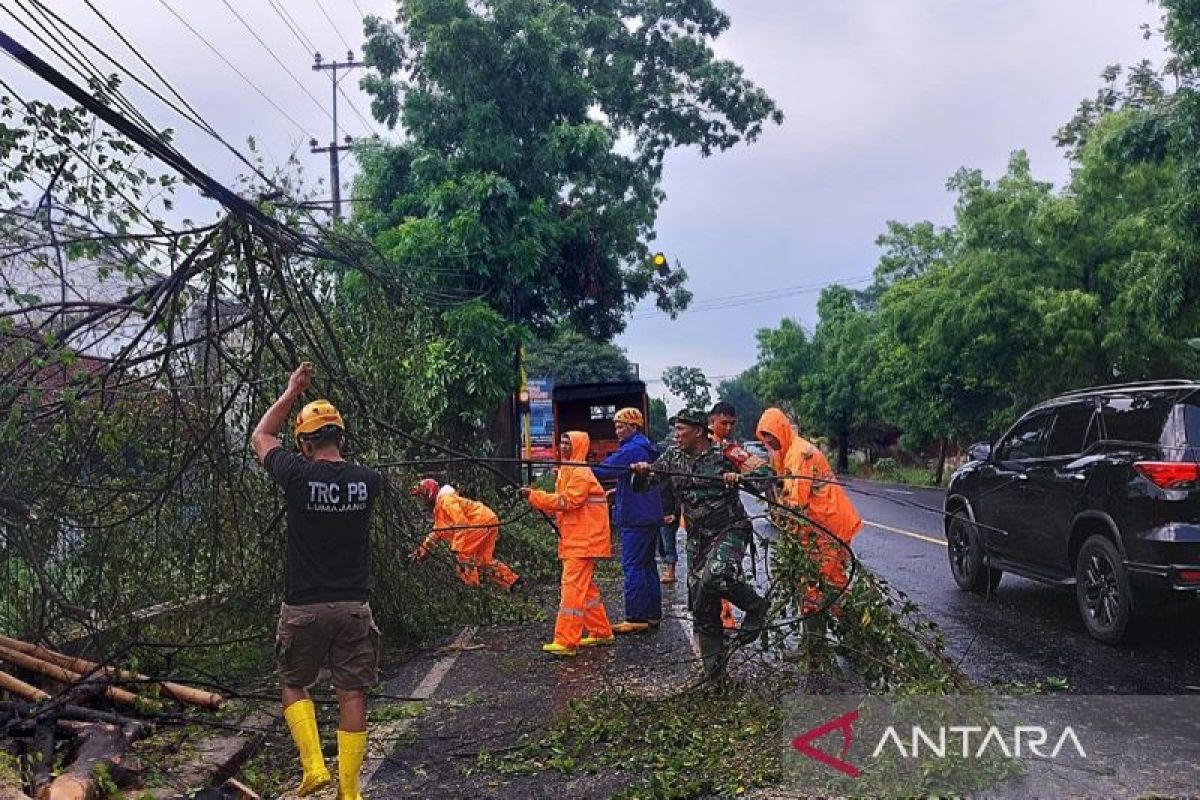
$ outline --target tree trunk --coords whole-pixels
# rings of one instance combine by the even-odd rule
[[[0,659],[7,662],[49,677],[68,686],[77,684],[84,679],[81,674],[5,647],[0,646]],[[160,704],[140,697],[130,692],[111,686],[105,686],[105,695],[114,702],[134,706],[142,705],[157,708]],[[89,678],[91,682],[102,683],[101,679]]]
[[[947,452],[947,438],[943,436],[940,440],[939,456],[934,478],[935,485],[941,486],[943,481],[945,464]]]
[[[37,701],[47,699],[51,696],[42,690],[16,678],[8,673],[0,671],[0,688],[11,693],[30,701]]]
[[[37,645],[0,635],[0,647],[4,647],[75,672],[86,674],[101,672],[106,675],[136,682],[149,682],[148,678],[142,674],[100,665],[95,662],[62,654]],[[158,684],[164,693],[182,702],[219,711],[225,700],[221,695],[170,682],[162,682]]]
[[[845,432],[841,432],[838,437],[838,449],[836,461],[836,473],[844,474],[849,472],[849,435]]]
[[[96,780],[96,765],[102,763],[107,765],[110,778],[119,766],[132,738],[115,725],[96,723],[67,723],[79,727],[74,759],[66,771],[51,783],[44,794],[45,800],[96,800],[100,795]]]

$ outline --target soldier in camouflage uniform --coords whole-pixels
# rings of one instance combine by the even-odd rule
[[[724,597],[746,613],[737,639],[743,643],[753,642],[761,633],[769,605],[743,577],[742,561],[753,532],[751,524],[741,503],[737,487],[742,477],[737,464],[731,462],[721,447],[710,440],[707,416],[701,411],[687,410],[670,419],[678,437],[678,443],[652,464],[644,462],[632,465],[635,491],[644,491],[666,481],[681,505],[687,522],[688,596],[706,677],[710,679],[718,678],[723,673],[725,661],[724,638],[720,615],[721,601]],[[753,477],[770,477],[770,469],[765,466],[748,474]]]

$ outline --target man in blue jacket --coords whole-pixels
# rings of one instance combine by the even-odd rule
[[[613,515],[614,525],[620,530],[624,593],[625,620],[612,626],[614,633],[623,634],[643,632],[661,620],[661,591],[655,560],[659,528],[664,518],[661,491],[634,492],[632,484],[632,474],[627,468],[634,463],[655,461],[660,453],[643,433],[644,417],[637,408],[624,408],[615,413],[614,422],[620,447],[600,464],[591,468],[600,481],[617,480],[617,485]]]

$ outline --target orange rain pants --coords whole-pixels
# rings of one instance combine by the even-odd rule
[[[434,531],[424,540],[423,547],[430,551],[442,540],[447,541],[456,558],[456,570],[460,581],[470,586],[481,586],[481,576],[507,591],[519,578],[509,566],[493,557],[500,531],[500,523],[497,515],[488,506],[460,495],[451,489],[445,489],[437,495],[434,508]]]
[[[518,576],[507,564],[493,557],[499,534],[499,526],[486,529],[485,535],[476,537],[470,547],[455,551],[457,562],[457,573],[460,580],[470,586],[481,586],[481,577],[507,591],[518,580]]]
[[[561,595],[554,633],[554,641],[563,647],[576,648],[585,630],[593,637],[606,638],[614,635],[597,585],[593,577],[596,558],[565,558],[562,563]]]

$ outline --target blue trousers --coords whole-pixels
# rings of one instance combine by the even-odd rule
[[[658,555],[666,565],[673,566],[677,563],[677,551],[676,538],[679,528],[677,524],[664,525],[659,528]]]
[[[655,559],[659,536],[658,526],[622,528],[620,532],[622,556],[622,568],[624,575],[624,595],[625,617],[627,621],[641,622],[662,619],[661,590]]]

